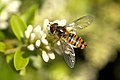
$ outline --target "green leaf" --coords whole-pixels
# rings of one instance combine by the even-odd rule
[[[24,69],[27,65],[29,61],[29,57],[25,57],[24,54],[25,56],[25,52],[20,50],[19,48],[15,53],[14,56],[14,66],[16,70],[20,70]]]
[[[33,24],[34,18],[35,18],[35,14],[37,7],[37,5],[33,5],[27,9],[22,16],[22,19],[28,24]]]
[[[13,54],[10,54],[6,56],[6,61],[9,65],[10,62],[10,60],[11,62],[14,56]]]
[[[24,37],[24,32],[27,26],[25,24],[20,17],[19,17],[15,15],[13,15],[10,20],[11,26],[13,31],[15,35],[18,39],[18,40],[22,40],[20,39]]]
[[[4,43],[2,42],[0,42],[0,51],[3,52],[5,51],[6,47]]]
[[[1,14],[2,10],[5,10],[3,9],[7,6],[3,4],[0,4],[0,12]]]

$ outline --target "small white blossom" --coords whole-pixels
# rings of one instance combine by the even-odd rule
[[[33,30],[33,26],[31,25],[29,25],[25,31],[25,36],[28,40],[30,38],[32,30]]]
[[[3,30],[8,28],[8,23],[9,25],[8,20],[9,18],[11,14],[12,14],[18,11],[19,6],[20,8],[21,2],[20,0],[1,0],[0,3],[0,4],[5,6],[0,13],[0,29],[2,29]]]
[[[28,25],[27,29],[25,31],[25,36],[28,40],[30,38],[32,30],[33,30],[33,26],[32,25]]]
[[[47,19],[45,19],[43,25],[43,27],[39,25],[37,25],[37,26],[33,28],[33,26],[31,25],[29,25],[25,32],[25,36],[28,40],[28,44],[27,48],[31,51],[34,51],[36,49],[40,49],[42,52],[42,57],[45,62],[48,62],[50,58],[51,59],[54,60],[55,59],[55,55],[54,52],[53,52],[51,47],[53,47],[53,45],[50,45],[50,44],[47,39],[49,39],[48,33],[50,32],[50,24],[57,23],[58,23],[58,26],[65,26],[66,22],[66,20],[65,19],[61,20],[56,20],[52,22],[48,22],[50,21]],[[57,40],[57,45],[61,45],[59,40],[58,42]]]
[[[66,25],[66,21],[67,20],[63,19],[58,23],[58,26],[65,26]]]
[[[33,32],[37,33],[41,32],[41,26],[40,25],[36,26],[33,30]]]
[[[44,33],[42,30],[41,32],[40,30],[39,35],[41,35],[40,38]]]
[[[53,60],[55,59],[55,55],[52,51],[51,53],[48,53],[49,58]]]
[[[9,3],[11,1],[9,0],[1,0],[1,2],[5,3]]]
[[[36,35],[35,33],[31,33],[30,38],[31,42],[32,41],[35,39]]]
[[[33,29],[33,26],[32,25],[28,25],[27,30],[30,34],[31,33]]]
[[[48,50],[51,50],[50,46],[46,46],[44,47]]]
[[[48,41],[46,39],[42,39],[42,43],[46,45],[48,45]]]
[[[60,20],[56,20],[52,22],[50,22],[50,24],[57,23],[58,23],[58,26],[65,26],[66,24],[66,20],[64,19]]]
[[[12,13],[17,12],[19,7],[21,4],[22,3],[18,0],[14,0],[16,1],[13,1],[8,5],[6,9],[7,9],[8,12]]]
[[[43,50],[42,53],[42,57],[45,62],[48,62],[49,60],[48,53],[47,55],[46,51]]]
[[[29,41],[28,42],[34,43],[36,47],[40,47],[41,41],[44,45],[48,45],[48,43],[47,39],[44,38],[46,38],[46,34],[42,29],[41,31],[41,26],[39,26],[39,25],[34,28],[33,27],[32,25],[29,25],[27,29],[25,31],[25,36]]]
[[[59,25],[60,21],[61,20],[56,20],[50,23],[58,23]]]
[[[25,36],[28,40],[30,36],[30,34],[27,30],[25,32]]]
[[[44,32],[41,37],[41,39],[45,39],[46,38],[46,34]]]
[[[40,47],[41,41],[39,40],[38,39],[35,43],[36,48],[37,47]]]
[[[0,21],[4,21],[8,19],[9,14],[5,11],[4,11],[0,13]]]
[[[45,19],[43,25],[43,30],[47,33],[49,32],[46,32],[50,30],[50,29],[49,25],[50,27],[49,20],[47,19]]]
[[[35,49],[34,45],[32,44],[28,45],[27,47],[30,51],[34,51]]]
[[[0,29],[5,30],[7,28],[8,24],[6,21],[2,21],[4,22],[0,21]]]

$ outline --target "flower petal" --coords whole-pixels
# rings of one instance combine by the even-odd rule
[[[30,38],[30,39],[32,42],[35,38],[36,34],[35,33],[31,33]]]
[[[45,39],[46,38],[46,34],[44,33],[43,32],[41,39]]]
[[[0,14],[0,21],[4,21],[8,19],[9,17],[9,13],[5,10],[6,11],[2,11]]]
[[[55,59],[55,55],[52,51],[51,53],[48,53],[49,58],[53,60]]]
[[[41,41],[39,40],[38,39],[35,43],[36,48],[37,47],[40,47]]]
[[[12,13],[16,12],[17,10],[18,12],[18,9],[21,4],[22,3],[18,0],[14,1],[13,1],[7,6],[7,10]]]
[[[48,41],[46,39],[42,39],[42,42],[44,45],[48,45]]]
[[[25,32],[25,36],[28,40],[30,36],[30,34],[27,30]]]
[[[45,62],[48,62],[49,60],[49,58],[46,52],[46,51],[43,50],[42,53],[42,57]]]
[[[33,30],[33,32],[38,33],[41,31],[41,26],[40,25],[36,26]]]
[[[33,26],[32,25],[28,25],[27,30],[30,34],[31,33],[33,29]]]
[[[51,50],[50,46],[46,46],[44,47],[48,50]]]
[[[7,21],[1,21],[0,25],[0,29],[3,30],[7,29],[8,28],[8,24]]]
[[[65,26],[66,25],[66,21],[67,20],[63,19],[58,23],[58,26]]]
[[[49,22],[49,20],[47,19],[45,19],[43,25],[43,29],[44,31],[50,30],[48,26],[50,25]],[[46,30],[46,29],[47,29],[48,30]]]
[[[30,51],[34,51],[35,49],[34,45],[32,44],[28,45],[27,47]]]
[[[58,23],[59,25],[60,21],[61,20],[56,20],[52,22],[54,23]]]

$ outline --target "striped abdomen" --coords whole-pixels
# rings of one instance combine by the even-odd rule
[[[87,45],[86,42],[84,42],[82,38],[72,33],[68,33],[70,34],[67,34],[63,36],[65,40],[66,40],[75,47],[78,48],[84,49]]]

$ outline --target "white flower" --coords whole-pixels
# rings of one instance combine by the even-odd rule
[[[9,18],[11,14],[12,14],[18,11],[19,8],[21,4],[21,1],[19,0],[1,0],[0,3],[2,5],[4,5],[4,7],[0,13],[0,29],[2,29],[3,30],[8,28],[8,23],[9,25],[8,20]]]
[[[43,31],[42,29],[43,29],[40,25],[37,25],[37,26],[33,28],[33,26],[32,25],[28,25],[28,26],[24,33],[25,34],[25,38],[29,41],[27,41],[28,43],[27,49],[31,51],[33,51],[37,49],[40,50],[38,49],[42,50],[41,54],[42,52],[42,57],[45,62],[48,62],[50,58],[51,59],[53,59],[51,60],[55,59],[55,56],[51,49],[51,45],[50,47],[49,43],[47,39],[46,40],[47,34],[44,30],[45,30],[47,31],[47,29],[45,29],[45,26]],[[47,24],[46,23],[46,28],[47,28]]]
[[[35,41],[34,40],[36,36],[36,34],[35,33],[31,33],[30,38],[31,41]]]
[[[6,21],[0,21],[0,28],[1,30],[5,30],[7,28],[8,24]]]
[[[34,45],[32,44],[28,45],[27,47],[30,51],[34,51],[35,49]]]
[[[42,39],[42,42],[44,45],[48,45],[48,41],[46,39]]]
[[[31,33],[33,29],[33,26],[32,25],[28,25],[27,30],[30,34]]]
[[[67,20],[63,19],[58,23],[58,26],[65,26],[66,25],[66,21]]]
[[[50,27],[48,26],[50,26],[49,21],[48,19],[45,19],[43,25],[43,29],[46,33],[50,33],[47,31],[50,31]]]
[[[37,33],[41,32],[41,27],[42,26],[38,25],[33,29],[33,32]]]
[[[48,46],[44,47],[48,50],[51,50],[50,46]]]
[[[25,36],[28,40],[30,36],[30,34],[27,30],[25,32]]]
[[[49,58],[53,60],[55,59],[55,55],[52,51],[51,53],[48,53]]]
[[[47,51],[42,51],[42,56],[44,61],[47,62],[49,61],[49,57],[47,53],[45,52]]]
[[[41,41],[39,40],[38,39],[35,43],[35,45],[37,48],[40,47]]]
[[[11,1],[11,2],[6,8],[8,12],[12,13],[17,12],[19,7],[21,4],[22,3],[18,0],[13,0],[15,1]]]
[[[2,11],[0,14],[0,21],[4,21],[7,20],[9,15],[6,11]]]
[[[9,4],[11,0],[1,0],[1,2],[6,3],[4,4]]]
[[[57,23],[58,23],[58,26],[65,26],[66,24],[66,20],[65,19],[61,20],[56,20],[52,22],[48,22],[50,21],[47,19],[45,19],[43,25],[44,26],[37,25],[37,26],[33,28],[32,24],[31,26],[30,24],[27,29],[25,31],[25,36],[28,41],[26,42],[28,42],[28,46],[27,47],[30,51],[34,51],[36,49],[41,50],[42,57],[45,62],[48,62],[50,58],[51,59],[54,60],[55,59],[55,55],[53,51],[52,50],[54,49],[50,48],[54,46],[51,46],[49,42],[48,43],[49,39],[50,38],[46,38],[48,37],[48,33],[50,32],[50,24]],[[60,46],[60,41],[58,41],[57,44],[58,45]]]
[[[50,22],[50,24],[57,23],[58,23],[58,26],[65,26],[66,24],[66,20],[64,19],[60,20],[56,20],[52,22]]]

